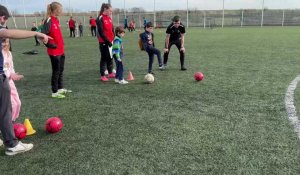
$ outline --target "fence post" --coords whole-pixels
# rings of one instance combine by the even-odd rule
[[[243,27],[244,15],[244,10],[242,10],[242,14],[241,23],[241,27]]]
[[[83,17],[83,24],[85,28],[86,26],[85,14]]]
[[[285,10],[283,10],[282,23],[282,28],[284,26],[285,16]]]
[[[203,24],[205,30],[206,26],[206,12],[204,10],[204,26]]]
[[[222,29],[224,25],[224,0],[223,1],[223,10],[222,23]]]
[[[119,27],[120,25],[120,14],[118,12],[117,19],[117,23]]]
[[[261,23],[261,27],[263,27],[264,15],[264,0],[263,0],[262,5],[262,10]]]

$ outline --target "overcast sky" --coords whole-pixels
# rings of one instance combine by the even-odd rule
[[[111,0],[113,8],[124,8],[124,1],[125,1],[125,8],[129,9],[133,7],[141,7],[148,11],[153,11],[154,7],[154,1],[155,1],[155,10],[171,10],[186,9],[187,5],[187,0],[116,0]],[[26,13],[32,13],[38,11],[45,11],[46,8],[45,5],[53,1],[50,0],[0,0],[1,4],[7,5],[10,10],[16,10],[20,13],[23,13],[23,1],[25,2],[25,9]],[[107,2],[107,0],[56,0],[62,3],[65,9],[70,7],[77,10],[84,11],[92,11],[99,10],[100,6],[103,2]],[[225,9],[260,9],[262,6],[262,0],[225,0]],[[223,0],[188,0],[189,8],[192,9],[206,10],[217,9],[222,9]],[[300,0],[264,0],[265,7],[271,9],[300,9]]]

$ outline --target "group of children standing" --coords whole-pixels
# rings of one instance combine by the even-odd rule
[[[115,82],[121,84],[128,84],[123,75],[124,70],[123,63],[123,38],[125,34],[125,29],[122,27],[117,27],[113,31],[113,25],[110,17],[112,10],[111,5],[104,3],[101,8],[100,14],[96,22],[99,34],[98,37],[100,53],[101,53],[100,68],[101,77],[100,80],[104,82],[109,81],[109,78],[115,78]],[[65,94],[73,91],[64,88],[63,79],[63,74],[65,61],[64,46],[64,42],[59,22],[57,18],[62,12],[62,7],[60,3],[56,2],[53,2],[48,5],[47,13],[48,17],[44,23],[41,32],[53,38],[46,44],[48,56],[50,57],[52,69],[51,86],[52,92],[51,97],[56,98],[65,98]],[[153,30],[153,26],[151,22],[147,22],[144,27],[145,31],[139,35],[142,42],[143,48],[147,53],[149,57],[148,69],[148,73],[154,74],[152,66],[154,61],[154,56],[157,56],[159,67],[160,70],[164,70],[167,65],[169,51],[172,45],[176,45],[180,53],[181,70],[187,70],[184,66],[184,55],[185,51],[184,46],[184,37],[185,29],[180,21],[180,17],[176,16],[173,18],[173,22],[167,29],[167,35],[165,43],[166,43],[164,51],[164,60],[162,61],[160,50],[155,47]],[[16,73],[14,69],[12,55],[9,49],[10,47],[9,39],[3,39],[2,44],[3,48],[2,53],[4,57],[4,71],[9,80],[9,84],[11,88],[12,116],[14,122],[19,115],[21,104],[17,90],[15,86],[14,82],[23,78],[23,75]],[[112,60],[114,60],[116,65],[116,73],[113,72],[113,65]],[[108,79],[105,74],[105,70],[108,70]]]
[[[0,88],[5,89],[0,91],[1,99],[0,112],[5,112],[0,114],[0,129],[4,138],[7,149],[5,154],[11,155],[30,150],[34,144],[25,144],[18,142],[12,134],[12,124],[6,120],[15,121],[19,115],[21,106],[21,102],[14,82],[24,77],[16,72],[15,73],[12,55],[10,51],[10,40],[6,38],[1,41],[2,49],[2,54],[0,54]],[[65,61],[64,42],[58,17],[62,12],[62,5],[58,2],[53,2],[47,6],[47,18],[39,30],[36,26],[33,31],[24,35],[18,35],[19,31],[14,31],[14,34],[6,34],[0,33],[1,36],[17,36],[14,38],[20,38],[19,36],[24,36],[29,37],[36,36],[36,42],[38,38],[41,39],[47,48],[47,52],[50,58],[52,68],[51,85],[52,92],[51,97],[56,98],[65,98],[66,94],[73,91],[64,88],[63,80],[63,76]],[[99,47],[101,55],[100,66],[101,81],[106,82],[110,78],[114,78],[116,83],[123,84],[129,83],[124,78],[123,74],[124,70],[123,63],[123,38],[125,34],[125,27],[118,27],[114,28],[110,17],[112,13],[112,5],[103,3],[98,17],[96,21]],[[157,55],[160,70],[164,70],[167,65],[169,51],[172,45],[176,45],[180,54],[181,70],[187,70],[184,66],[184,56],[185,52],[184,43],[184,37],[185,29],[181,22],[179,16],[174,16],[172,24],[166,29],[167,36],[165,41],[164,60],[161,59],[161,52],[155,46],[154,41],[153,26],[151,22],[147,22],[144,27],[146,31],[139,35],[142,42],[143,48],[147,53],[149,57],[148,72],[154,74],[152,70],[152,65],[154,60],[154,56]],[[7,9],[3,6],[0,6],[0,13],[5,15],[0,16],[0,24],[5,23],[9,16]],[[114,60],[116,65],[116,73],[113,72],[113,65],[112,60]],[[105,75],[105,70],[108,70],[108,78]],[[7,97],[7,92],[10,92],[10,97]],[[41,33],[35,32],[41,30]],[[70,36],[74,35],[70,32]],[[11,103],[8,106],[7,102]],[[9,84],[10,88],[7,87]],[[9,124],[4,125],[3,123]]]
[[[101,77],[100,80],[105,82],[109,81],[108,78],[115,78],[115,82],[122,84],[127,84],[128,82],[124,80],[123,75],[123,63],[122,65],[123,52],[122,37],[124,37],[126,25],[127,24],[125,21],[125,27],[117,27],[115,33],[114,33],[113,29],[113,25],[110,16],[112,12],[112,8],[110,4],[103,3],[101,9],[100,16],[97,18],[98,38],[101,55],[100,68]],[[164,55],[164,59],[162,62],[161,54],[160,50],[155,47],[153,30],[153,26],[151,22],[146,22],[144,28],[145,32],[141,33],[140,37],[142,44],[142,50],[146,51],[149,57],[148,69],[148,73],[154,74],[152,67],[154,60],[154,56],[156,55],[158,59],[159,69],[162,70],[166,69],[168,59],[169,51],[172,45],[176,45],[180,54],[181,71],[185,71],[186,69],[184,62],[185,53],[184,42],[185,27],[183,25],[179,16],[175,16],[172,23],[168,27],[166,32],[167,34],[165,41]],[[112,71],[112,57],[115,60],[117,69],[116,76]],[[109,74],[107,79],[104,72],[107,68]],[[114,52],[110,52],[111,46],[113,51]],[[114,34],[115,35],[114,40],[113,38]]]

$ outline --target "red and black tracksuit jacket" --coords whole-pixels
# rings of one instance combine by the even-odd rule
[[[45,21],[42,33],[46,34],[54,39],[49,39],[48,43],[46,44],[48,55],[56,56],[63,55],[64,53],[64,41],[60,25],[59,21],[56,16],[51,16]]]
[[[98,39],[99,43],[104,44],[112,43],[114,38],[114,29],[113,24],[111,18],[107,15],[103,15],[103,14],[99,16],[96,21],[98,33]]]

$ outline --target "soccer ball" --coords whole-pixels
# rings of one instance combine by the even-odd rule
[[[196,81],[200,81],[204,79],[204,76],[202,72],[197,72],[194,74],[194,78]]]
[[[24,125],[20,123],[17,123],[13,125],[15,136],[19,139],[24,139],[26,136],[27,129],[26,129],[25,125]]]
[[[45,127],[47,132],[51,133],[55,133],[59,132],[62,128],[63,127],[63,123],[61,119],[58,117],[53,117],[49,118],[46,122]]]
[[[147,74],[146,74],[144,78],[145,82],[150,84],[154,82],[154,80],[155,80],[153,75],[149,73]]]

